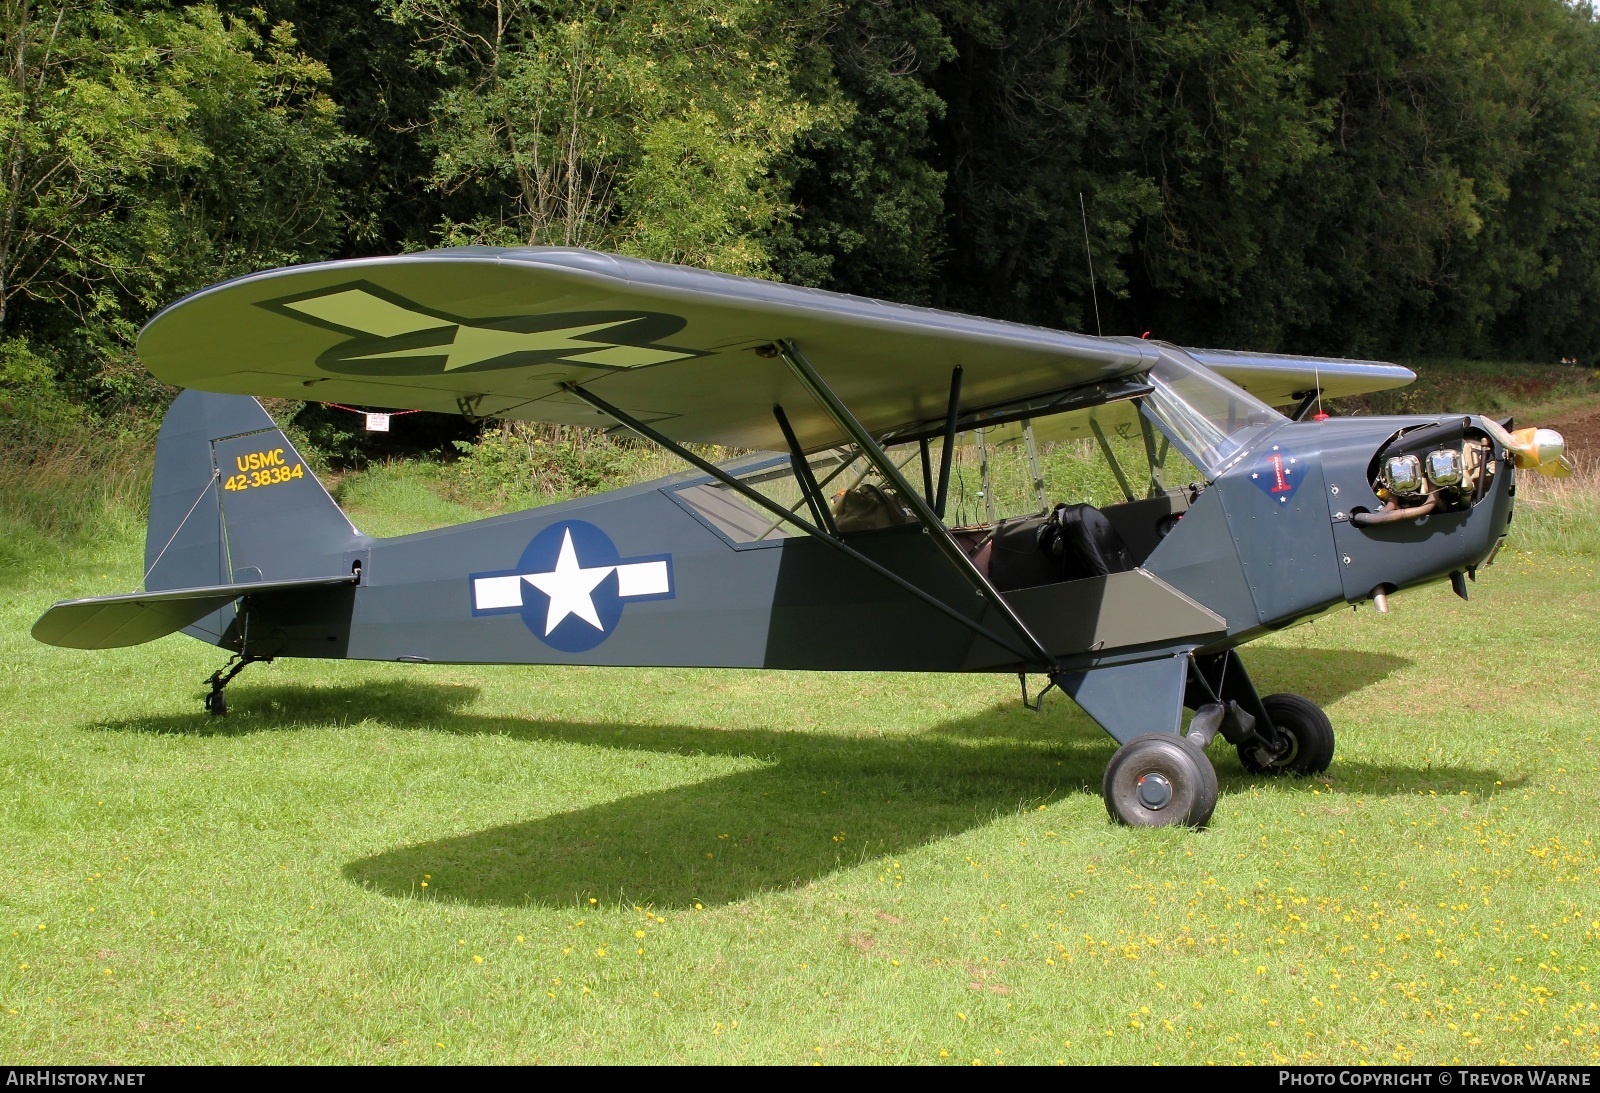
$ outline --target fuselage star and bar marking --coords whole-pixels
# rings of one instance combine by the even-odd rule
[[[573,543],[571,529],[566,529],[554,570],[545,572],[477,577],[473,581],[474,603],[478,611],[519,608],[523,605],[522,586],[524,581],[548,597],[544,635],[549,636],[569,616],[575,616],[600,631],[605,629],[593,599],[594,590],[614,571],[618,579],[617,596],[622,599],[661,595],[670,592],[669,568],[664,559],[588,567],[581,566]]]

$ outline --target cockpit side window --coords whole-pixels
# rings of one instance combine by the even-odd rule
[[[1019,420],[984,430],[964,432],[958,439],[944,522],[955,527],[985,527],[1004,520],[1049,512],[1057,503],[1085,503],[1104,508],[1139,500],[1205,479],[1164,436],[1141,416],[1136,400],[1121,400],[1032,420],[1028,429]],[[914,444],[889,452],[895,462],[910,458],[904,473],[916,484],[922,477]],[[932,459],[936,474],[939,451],[934,441]]]

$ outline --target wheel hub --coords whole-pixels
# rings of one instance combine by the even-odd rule
[[[1159,811],[1171,802],[1173,796],[1172,785],[1163,774],[1151,772],[1140,777],[1136,785],[1136,792],[1141,805],[1152,811]]]

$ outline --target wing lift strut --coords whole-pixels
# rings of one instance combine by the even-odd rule
[[[960,381],[959,368],[952,379],[952,394],[938,484],[933,505],[907,483],[901,471],[790,341],[776,344],[791,372],[913,511],[919,523],[976,594],[1004,621],[1015,638],[1003,637],[961,609],[930,594],[854,548],[840,536],[782,406],[774,406],[774,415],[790,449],[791,462],[814,524],[577,383],[563,385],[569,393],[638,434],[668,450],[754,504],[820,540],[981,637],[1015,656],[1019,663],[1039,672],[1054,673],[1056,660],[956,542],[937,513],[948,486]],[[925,477],[931,479],[931,469],[925,461]]]
[[[854,416],[792,341],[778,341],[779,352],[795,377],[910,507],[925,531],[975,593],[992,608],[1021,640],[1026,653],[1022,660],[1048,672],[1055,669],[1055,659],[950,533],[939,513],[920,492],[913,488],[866,428]],[[954,446],[953,426],[958,409],[961,375],[958,369],[953,376],[936,503],[943,501],[948,487],[950,461]],[[1017,653],[1016,646],[1007,642],[1001,645]]]

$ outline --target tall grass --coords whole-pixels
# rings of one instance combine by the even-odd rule
[[[1600,456],[1581,456],[1573,457],[1574,473],[1570,478],[1556,479],[1525,471],[1518,475],[1517,504],[1508,543],[1516,548],[1542,554],[1600,555]]]
[[[0,418],[0,575],[12,576],[28,565],[61,557],[70,548],[126,535],[131,527],[142,522],[147,511],[153,458],[150,430],[105,430],[86,418],[56,416],[47,418]]]

